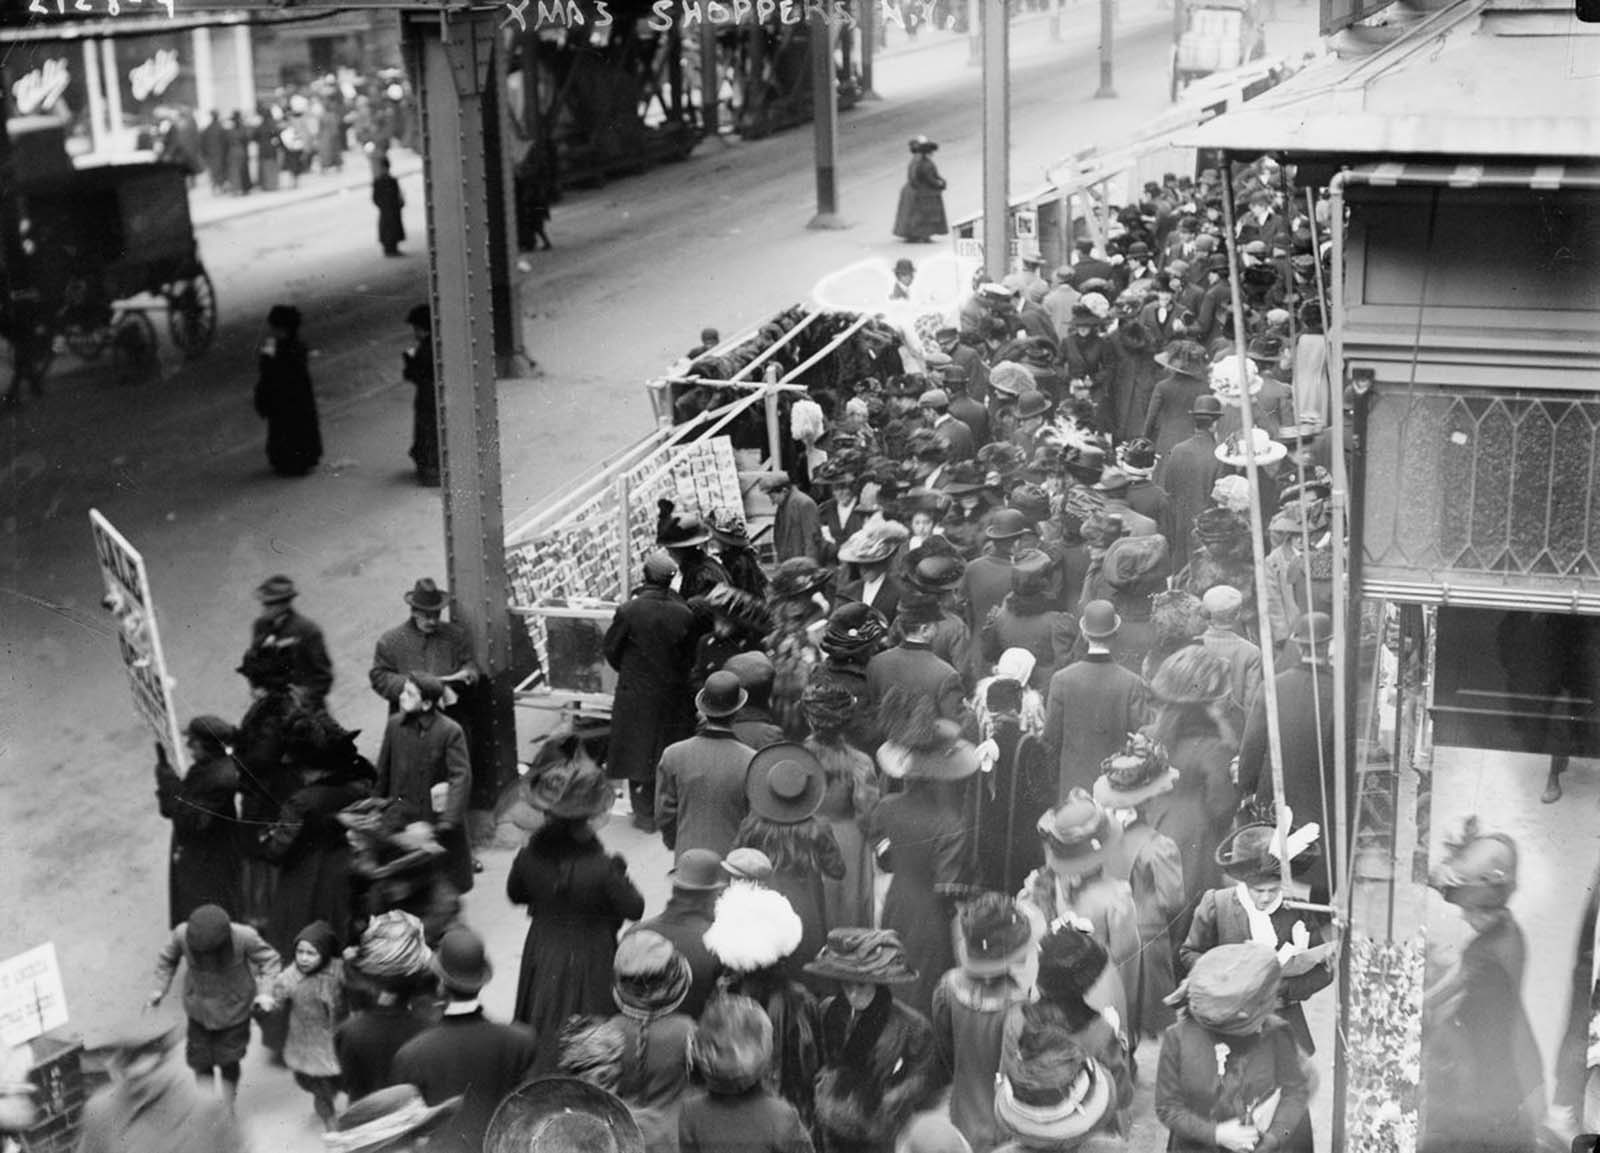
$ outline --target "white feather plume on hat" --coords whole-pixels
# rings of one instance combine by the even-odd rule
[[[722,964],[734,972],[745,973],[766,968],[789,956],[800,944],[803,934],[802,921],[790,903],[781,893],[745,882],[733,882],[716,901],[713,924],[703,935],[703,942]]]

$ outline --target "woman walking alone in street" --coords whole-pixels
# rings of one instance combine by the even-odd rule
[[[514,860],[506,883],[509,901],[528,907],[530,923],[522,958],[514,1019],[533,1027],[539,1048],[534,1071],[543,1074],[557,1070],[561,1026],[574,1014],[610,1015],[614,1009],[612,978],[617,934],[624,921],[640,919],[645,901],[627,875],[627,863],[620,855],[608,856],[595,833],[609,815],[613,795],[603,773],[574,741],[566,760],[548,766],[530,786],[529,804],[546,818]]]
[[[409,453],[415,465],[417,480],[420,485],[434,487],[440,483],[439,466],[439,445],[434,352],[432,336],[431,310],[427,304],[417,304],[407,313],[407,321],[413,332],[415,344],[403,353],[403,377],[415,386],[413,409],[413,438]]]
[[[893,233],[910,243],[929,243],[932,236],[947,234],[948,227],[942,193],[946,186],[930,156],[939,146],[920,134],[909,142],[912,159],[909,165],[906,183],[901,190]]]
[[[401,213],[405,202],[397,179],[391,175],[390,164],[385,156],[374,161],[375,173],[372,184],[372,201],[378,211],[378,236],[385,255],[391,257],[401,255],[399,243],[407,238]]]
[[[298,340],[302,316],[296,307],[275,304],[268,314],[269,335],[261,344],[258,357],[259,375],[254,398],[257,414],[267,421],[267,457],[274,472],[281,476],[305,476],[319,463],[323,450],[315,396],[309,372],[307,348]]]

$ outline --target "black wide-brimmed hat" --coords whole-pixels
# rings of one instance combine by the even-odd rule
[[[798,824],[815,814],[822,802],[826,787],[826,773],[819,759],[801,744],[781,741],[759,750],[752,759],[746,772],[746,797],[753,813],[777,824]]]
[[[769,586],[769,593],[773,598],[784,599],[805,598],[823,588],[831,578],[831,572],[809,557],[794,557],[782,562],[774,574]]]
[[[912,983],[918,979],[918,973],[910,965],[898,933],[892,930],[857,928],[836,928],[829,931],[825,945],[803,970],[810,975],[850,983],[889,985]]]
[[[1238,828],[1220,842],[1214,854],[1215,864],[1230,878],[1247,884],[1270,883],[1280,880],[1282,875],[1276,826],[1270,823],[1258,822]],[[1312,830],[1291,830],[1282,851],[1291,852],[1290,875],[1297,878],[1306,874],[1320,859],[1321,855]]]

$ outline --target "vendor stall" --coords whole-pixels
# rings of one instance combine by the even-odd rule
[[[790,435],[786,419],[794,398],[860,372],[877,355],[896,351],[903,337],[877,314],[796,305],[647,383],[659,427],[508,526],[506,552],[513,613],[523,621],[538,658],[538,670],[518,684],[514,695],[519,706],[608,714],[615,676],[602,655],[601,640],[616,607],[629,597],[643,558],[655,547],[659,501],[670,500],[677,514],[738,519],[758,549],[770,527],[771,507],[758,482],[763,473],[782,467],[804,476],[804,449]]]

